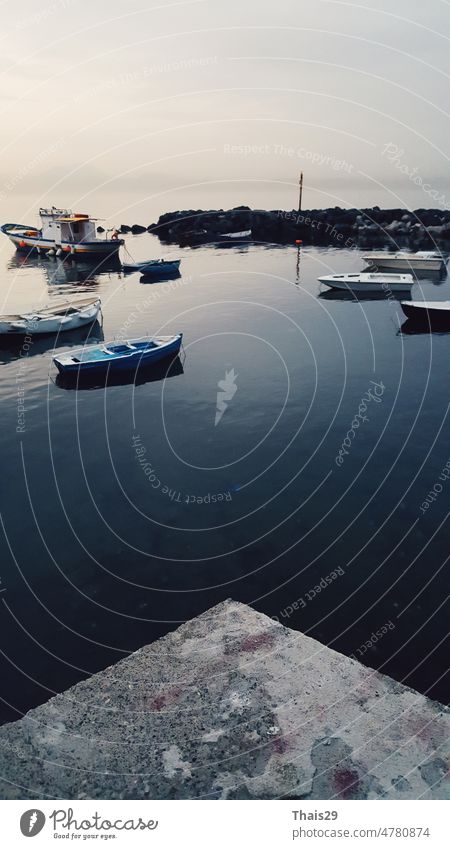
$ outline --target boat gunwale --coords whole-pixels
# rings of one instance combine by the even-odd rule
[[[61,302],[57,305],[49,305],[41,308],[26,312],[13,314],[0,314],[0,323],[17,320],[18,321],[31,321],[37,317],[42,315],[46,319],[57,318],[61,315],[67,315],[67,312],[70,308],[76,312],[82,312],[91,307],[101,307],[101,297],[86,299],[80,302]]]
[[[409,308],[425,312],[450,312],[450,300],[448,301],[438,301],[434,302],[426,301],[422,302],[414,301],[408,301],[404,304]],[[403,302],[401,302],[401,306],[403,307]]]

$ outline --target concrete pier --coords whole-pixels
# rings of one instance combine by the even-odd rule
[[[228,600],[179,628],[172,633],[29,712],[23,719],[0,728],[0,794],[2,798],[94,798],[325,799],[447,799],[449,721],[448,709],[297,632],[291,631],[244,605]]]

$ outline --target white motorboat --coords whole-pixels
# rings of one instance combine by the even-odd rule
[[[439,252],[427,251],[418,251],[414,253],[402,252],[392,253],[382,252],[372,252],[362,257],[363,261],[370,267],[379,270],[410,271],[441,271],[446,268],[447,259]]]
[[[96,231],[95,220],[85,213],[74,213],[70,210],[53,207],[48,209],[43,208],[39,210],[41,228],[25,225],[8,223],[0,226],[0,231],[9,237],[18,251],[24,251],[29,254],[66,256],[76,259],[104,258],[116,256],[124,240],[119,238],[118,230],[113,231],[111,238],[98,238]]]
[[[404,313],[408,318],[418,322],[433,325],[445,326],[450,327],[450,301],[411,301],[407,302],[401,302],[401,306]]]
[[[390,292],[409,291],[414,283],[414,280],[411,274],[390,274],[382,273],[355,273],[323,276],[318,278],[319,281],[332,288],[357,292],[381,292],[388,296]]]
[[[101,300],[97,297],[82,298],[62,301],[56,301],[51,304],[33,311],[10,315],[0,315],[0,334],[22,334],[31,335],[53,333],[76,329],[85,325],[93,323],[98,317],[101,307]]]

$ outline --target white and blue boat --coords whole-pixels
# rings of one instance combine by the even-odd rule
[[[124,272],[139,272],[142,276],[155,277],[170,276],[179,273],[179,269],[181,260],[171,260],[156,259],[139,262],[125,263],[122,264]]]
[[[61,374],[114,371],[130,371],[149,366],[168,357],[177,355],[180,349],[182,341],[182,333],[170,336],[161,336],[150,338],[143,338],[122,342],[114,342],[85,346],[79,349],[67,351],[53,358],[54,363]]]

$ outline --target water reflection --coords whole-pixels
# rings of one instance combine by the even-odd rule
[[[300,282],[301,260],[301,245],[298,245],[297,250],[296,271],[296,282],[298,283]]]
[[[428,280],[426,281],[432,282],[436,285],[440,285],[446,281],[447,275],[447,268],[445,267],[439,271],[437,269],[436,271],[424,269],[425,270],[414,270],[407,273],[411,273],[415,279],[423,281]]]
[[[121,265],[118,259],[105,258],[95,262],[79,261],[75,262],[68,259],[48,258],[17,253],[10,258],[7,264],[7,270],[14,271],[24,269],[38,271],[42,273],[49,287],[64,285],[76,286],[81,285],[92,288],[98,287],[98,276],[104,277],[114,275],[121,271]]]
[[[0,362],[5,364],[16,361],[24,356],[24,342],[27,341],[26,358],[41,355],[58,348],[78,346],[85,344],[95,344],[104,340],[102,325],[97,321],[92,325],[83,327],[62,333],[57,336],[50,334],[35,335],[31,338],[23,334],[0,336]]]
[[[443,320],[439,322],[433,319],[431,323],[429,321],[409,318],[399,327],[398,335],[412,335],[429,334],[444,335],[450,333],[450,323]]]
[[[181,278],[181,274],[178,270],[170,273],[163,273],[157,276],[153,275],[142,275],[138,281],[142,284],[149,284],[168,281],[169,280]]]
[[[390,291],[387,295],[384,291],[355,292],[335,289],[331,289],[326,291],[321,291],[318,296],[320,299],[327,300],[350,301],[379,301],[394,300],[399,301],[412,299],[410,292],[394,292]]]

